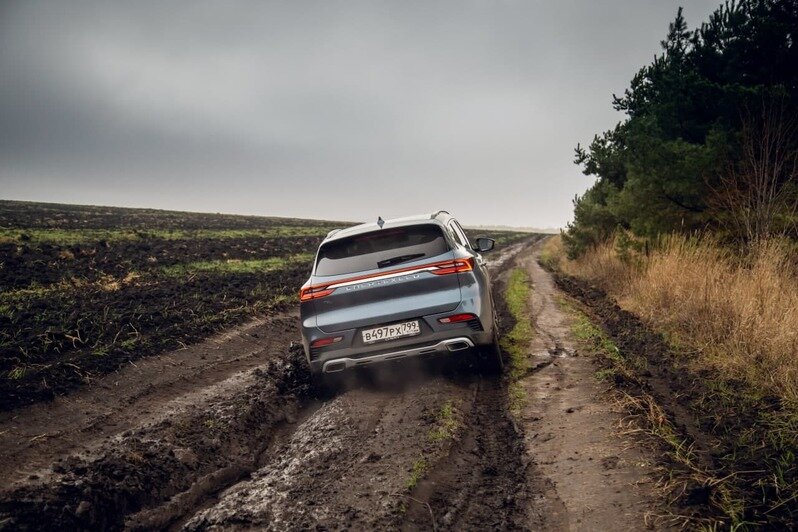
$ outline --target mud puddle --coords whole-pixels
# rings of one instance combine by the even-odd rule
[[[216,505],[197,514],[184,527],[189,530],[199,530],[211,527],[253,527],[279,530],[316,527],[337,528],[346,523],[372,529],[394,526],[400,521],[407,505],[406,492],[418,464],[432,464],[446,442],[433,440],[429,435],[435,430],[438,414],[446,402],[461,405],[467,404],[471,397],[470,386],[445,377],[435,377],[403,387],[401,391],[362,387],[348,392],[325,404],[294,432],[286,443],[274,449],[272,460],[246,481],[225,492]]]

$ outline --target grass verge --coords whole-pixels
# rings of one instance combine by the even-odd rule
[[[518,414],[525,404],[526,395],[520,381],[529,369],[529,360],[527,355],[528,347],[533,335],[532,320],[528,306],[529,295],[532,287],[528,272],[521,268],[516,268],[510,274],[504,295],[508,311],[514,321],[513,328],[500,339],[501,348],[509,355],[510,367],[510,383],[508,388],[509,408],[512,413]]]
[[[624,353],[607,333],[593,322],[575,302],[561,297],[560,304],[572,317],[572,333],[583,351],[590,352],[599,363],[600,368],[595,375],[597,379],[613,385],[612,392],[617,404],[627,414],[621,431],[627,435],[643,436],[653,442],[663,454],[660,460],[663,465],[660,489],[670,495],[672,502],[706,498],[734,527],[743,524],[741,517],[744,506],[741,496],[727,479],[718,476],[704,464],[694,449],[694,442],[677,427],[672,418],[651,394],[646,391],[647,385],[644,376],[647,365],[645,359],[633,353]],[[693,512],[652,516],[658,524],[678,525],[713,530],[727,522],[722,518],[706,517]]]
[[[733,369],[734,361],[741,353],[718,354],[716,346],[701,346],[699,327],[712,328],[711,322],[726,320],[729,339],[717,341],[733,350],[736,321],[742,314],[723,302],[721,282],[728,282],[727,289],[750,302],[748,327],[766,330],[772,323],[769,310],[759,309],[761,324],[756,316],[754,300],[766,297],[774,277],[759,280],[765,290],[754,297],[738,285],[751,271],[733,273],[732,268],[757,270],[757,258],[721,267],[709,260],[702,263],[696,250],[698,265],[683,264],[681,271],[671,270],[671,293],[672,305],[685,305],[674,312],[686,314],[695,300],[680,291],[695,282],[693,268],[708,269],[701,296],[718,307],[705,310],[722,316],[694,316],[694,320],[705,320],[705,326],[675,327],[664,308],[659,320],[639,312],[629,313],[619,308],[593,285],[561,277],[558,284],[585,304],[590,316],[608,332],[595,329],[585,315],[577,320],[574,332],[599,353],[604,366],[597,375],[616,384],[619,403],[631,416],[627,431],[652,436],[662,445],[665,476],[662,485],[685,510],[681,516],[670,516],[677,524],[710,529],[790,528],[798,519],[798,413],[790,395],[788,378],[761,380],[762,369],[773,362],[763,357],[750,359],[750,364],[760,366],[744,372]],[[637,257],[637,266],[624,265],[620,258],[616,263],[605,248],[602,261],[609,261],[605,266],[574,264],[561,258],[559,265],[567,271],[581,271],[626,272],[631,276],[624,289],[583,272],[584,276],[619,298],[621,305],[635,311],[632,301],[649,279],[651,293],[639,296],[638,302],[655,300],[664,280],[654,258]],[[725,268],[728,275],[714,277],[713,268]],[[730,365],[717,364],[717,356],[725,356]],[[678,253],[671,247],[656,253]],[[790,288],[782,286],[787,293],[778,297],[789,297]],[[781,309],[788,318],[792,308]],[[788,363],[781,371],[790,371]]]
[[[787,406],[798,408],[798,252],[787,243],[774,241],[748,254],[724,247],[711,238],[687,238],[673,234],[653,244],[639,243],[625,236],[597,247],[578,260],[550,259],[550,264],[559,265],[565,273],[595,283],[618,301],[621,307],[634,313],[667,337],[671,344],[687,355],[693,371],[713,370],[726,379],[743,381],[750,387],[777,398]],[[554,238],[549,246],[552,255],[556,255],[558,242]]]

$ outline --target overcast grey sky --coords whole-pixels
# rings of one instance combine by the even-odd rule
[[[574,146],[613,125],[623,117],[611,109],[611,93],[621,93],[637,70],[653,58],[680,4],[691,28],[704,21],[720,0],[444,1],[139,1],[0,1],[0,198],[351,220],[366,220],[447,208],[467,224],[503,224],[521,226],[563,226],[571,217],[571,199],[592,184],[572,162]]]

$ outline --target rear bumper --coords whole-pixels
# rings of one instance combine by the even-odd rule
[[[355,358],[344,357],[325,361],[321,365],[321,371],[324,373],[330,373],[342,371],[350,368],[364,366],[377,363],[407,358],[465,350],[476,346],[469,337],[462,336],[454,338],[443,340],[431,345],[426,345]]]
[[[362,328],[345,329],[334,332],[326,332],[316,327],[315,315],[310,311],[302,315],[302,337],[305,351],[312,373],[319,374],[323,372],[342,371],[349,368],[368,365],[390,360],[449,353],[451,346],[457,347],[457,341],[466,340],[470,343],[469,347],[479,347],[491,344],[494,338],[493,315],[489,295],[485,295],[479,283],[464,284],[463,291],[469,297],[462,300],[455,309],[430,315],[401,316],[402,319],[419,319],[422,335],[365,345],[361,337]],[[459,313],[472,313],[480,319],[477,323],[465,322],[450,324],[439,323],[440,318]],[[310,344],[318,339],[333,336],[341,336],[341,340],[332,345],[318,349],[311,349]],[[375,323],[369,326],[378,326],[384,323]],[[394,320],[385,320],[389,323]],[[389,301],[386,306],[390,307]]]

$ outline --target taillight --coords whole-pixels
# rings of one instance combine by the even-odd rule
[[[339,280],[322,285],[316,285],[303,288],[300,291],[300,301],[307,301],[327,296],[333,293],[336,288],[368,280],[397,275],[405,273],[424,272],[428,272],[438,275],[443,275],[471,271],[473,270],[473,258],[463,258],[427,264],[406,267]]]
[[[311,348],[318,348],[323,347],[339,342],[343,340],[343,336],[337,336],[335,337],[329,337],[323,338],[313,341],[310,345]]]
[[[477,317],[473,314],[467,313],[463,313],[461,314],[457,314],[450,316],[439,318],[438,321],[445,324],[463,322],[469,321]]]
[[[331,294],[335,289],[330,289],[325,286],[313,286],[309,287],[300,289],[300,301],[307,301],[318,298],[324,297]]]
[[[436,264],[436,269],[430,271],[437,275],[443,275],[471,271],[473,270],[473,259],[469,258],[463,259],[454,259],[456,260]]]

